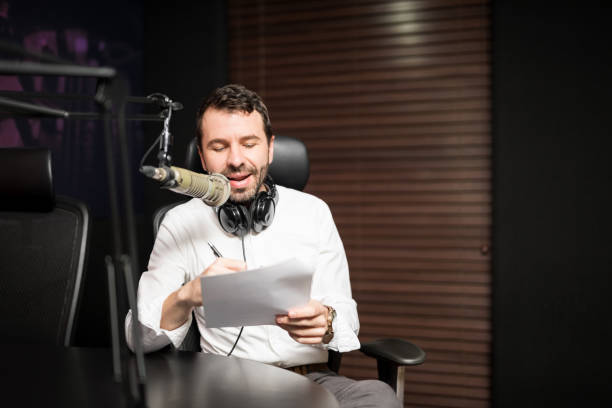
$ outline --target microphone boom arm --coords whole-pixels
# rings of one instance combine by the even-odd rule
[[[157,156],[159,164],[159,167],[171,166],[172,161],[171,150],[173,143],[173,137],[170,131],[170,123],[173,111],[181,110],[184,106],[179,102],[173,101],[166,95],[159,93],[155,93],[147,96],[147,98],[156,102],[159,106],[163,108],[162,115],[164,119],[163,127],[160,136],[160,140],[159,151]]]

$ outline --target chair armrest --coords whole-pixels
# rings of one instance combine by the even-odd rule
[[[425,361],[425,352],[413,343],[400,339],[389,338],[376,340],[368,343],[362,343],[360,350],[367,355],[376,358],[377,362],[378,374],[380,380],[390,385],[395,392],[402,406],[404,398],[405,366],[410,365],[418,365]]]
[[[366,343],[362,343],[360,350],[365,354],[380,360],[385,360],[390,363],[400,366],[422,364],[425,360],[426,354],[421,348],[410,342],[402,339],[389,338],[387,339],[381,339]]]

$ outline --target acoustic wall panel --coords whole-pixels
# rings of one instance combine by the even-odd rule
[[[381,337],[402,337],[419,344],[428,354],[426,364],[406,370],[405,405],[435,407],[487,407],[490,401],[490,356],[491,334],[490,314],[491,146],[490,123],[490,13],[488,1],[385,1],[360,0],[352,1],[230,0],[228,6],[230,80],[256,90],[268,104],[275,133],[297,137],[307,144],[311,161],[311,175],[306,191],[322,198],[329,204],[346,248],[351,274],[352,287],[360,315],[362,342]],[[354,378],[376,378],[376,362],[354,351],[343,357],[341,373]]]

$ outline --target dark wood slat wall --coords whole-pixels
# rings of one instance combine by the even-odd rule
[[[381,337],[400,337],[412,340],[424,348],[429,356],[425,365],[407,369],[405,406],[450,407],[487,407],[490,401],[490,258],[483,246],[489,245],[491,224],[490,46],[489,30],[490,16],[488,0],[354,1],[231,0],[228,4],[230,81],[244,84],[260,93],[269,107],[275,132],[303,139],[309,148],[312,172],[306,191],[321,197],[330,205],[347,251],[354,294],[359,306],[362,342]],[[376,378],[375,362],[354,351],[344,356],[341,374],[356,378]]]

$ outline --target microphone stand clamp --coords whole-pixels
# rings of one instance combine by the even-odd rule
[[[169,129],[172,112],[183,109],[183,105],[179,102],[173,101],[166,95],[159,93],[154,93],[146,97],[150,99],[163,109],[160,115],[164,119],[163,128],[160,137],[159,151],[157,156],[159,163],[159,167],[171,166],[172,158],[170,151],[173,144],[173,137]]]

